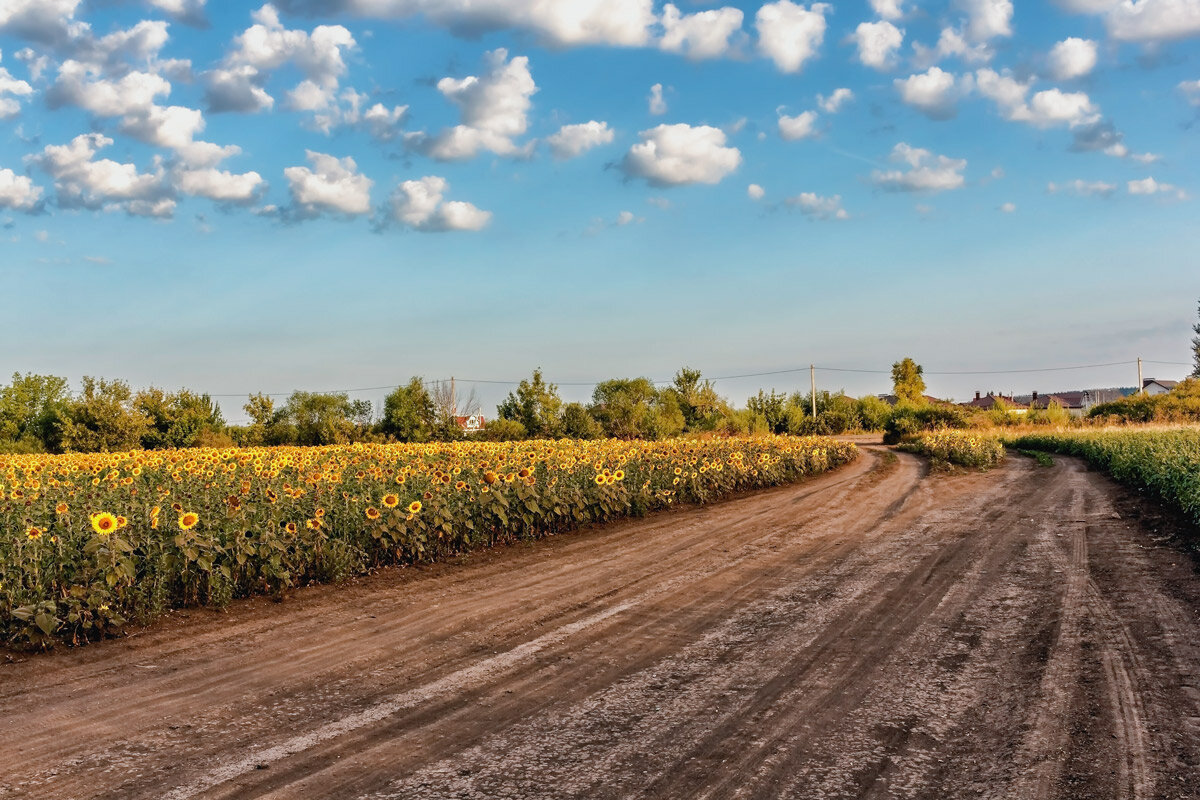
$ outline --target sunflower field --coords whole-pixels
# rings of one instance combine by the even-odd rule
[[[936,464],[943,465],[954,464],[970,468],[987,469],[1000,463],[1006,454],[1003,444],[995,437],[964,430],[945,430],[920,435],[901,445],[902,449],[927,456]]]
[[[858,457],[854,445],[823,437],[783,437],[661,441],[533,441],[506,443],[409,444],[171,450],[59,455],[0,455],[0,640],[15,646],[48,647],[59,641],[75,644],[119,632],[130,623],[145,624],[171,608],[193,605],[223,606],[235,597],[279,593],[307,583],[335,581],[383,565],[425,562],[515,539],[543,537],[589,523],[639,515],[679,503],[706,503],[743,490],[781,485],[835,468]]]

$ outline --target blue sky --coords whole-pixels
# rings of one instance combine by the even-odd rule
[[[518,380],[536,366],[564,385],[621,375],[667,378],[684,363],[719,377],[808,365],[879,370],[908,354],[935,372],[1025,369],[1148,359],[1186,363],[1200,289],[1197,151],[1200,111],[1200,0],[1110,0],[803,3],[720,3],[642,0],[285,0],[273,5],[174,0],[0,0],[0,273],[6,301],[0,319],[0,370],[111,377],[222,394],[229,419],[239,420],[242,394],[391,386],[412,376]],[[977,389],[1018,392],[1133,383],[1136,372],[1127,366],[1053,373],[929,376],[932,393],[964,399]],[[888,390],[886,374],[822,371],[821,385],[857,394]],[[757,387],[807,388],[807,372],[718,383],[735,404]],[[510,388],[476,385],[486,413]],[[1147,365],[1147,376],[1180,377],[1186,366]],[[589,386],[563,386],[568,399],[587,399]]]

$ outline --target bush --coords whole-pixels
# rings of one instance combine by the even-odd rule
[[[944,404],[914,405],[906,403],[898,403],[884,427],[884,443],[889,444],[897,444],[906,438],[922,432],[930,432],[951,429],[963,429],[969,426],[969,417],[964,411],[956,407]]]

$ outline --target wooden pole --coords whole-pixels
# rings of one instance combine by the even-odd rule
[[[811,397],[811,403],[812,415],[814,419],[817,415],[816,388],[815,379],[815,366],[810,364],[810,375]]]
[[[1138,372],[1138,393],[1144,393],[1145,391],[1144,386],[1142,364],[1142,360],[1139,356],[1137,360]]]
[[[451,396],[452,416],[457,417],[457,411],[455,387],[455,380],[453,376],[451,378]]]

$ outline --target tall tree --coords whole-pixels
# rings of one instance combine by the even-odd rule
[[[923,367],[907,356],[902,361],[894,363],[892,367],[893,392],[899,400],[919,404],[924,403],[924,396],[926,385],[923,379]]]
[[[1193,348],[1194,366],[1192,377],[1196,378],[1200,378],[1200,322],[1198,322],[1192,327],[1196,335],[1192,341]],[[1198,302],[1198,316],[1200,316],[1200,302]]]
[[[6,449],[29,452],[58,449],[62,420],[65,414],[68,398],[66,378],[29,374],[23,375],[13,374],[11,384],[0,388],[0,450]]]
[[[150,425],[150,419],[132,404],[132,390],[125,381],[98,379],[86,375],[82,382],[82,392],[68,404],[63,426],[62,445],[64,450],[80,452],[108,452],[138,449]]]
[[[295,443],[302,445],[322,445],[344,443],[350,441],[354,428],[351,418],[353,411],[352,405],[346,393],[331,394],[295,391],[277,415],[295,429]]]
[[[432,437],[437,420],[437,410],[433,400],[420,377],[413,377],[407,385],[399,387],[385,397],[383,415],[379,425],[379,432],[403,442],[427,442]]]
[[[204,433],[216,434],[224,430],[224,421],[218,405],[206,394],[197,394],[185,389],[170,394],[154,387],[137,392],[133,400],[133,407],[148,417],[151,424],[142,438],[142,446],[147,449],[193,447]]]
[[[563,404],[556,385],[545,382],[540,368],[534,370],[530,380],[522,380],[515,391],[511,393],[497,408],[499,418],[514,420],[521,423],[525,427],[527,435],[531,438],[557,438],[563,436],[562,408]]]

